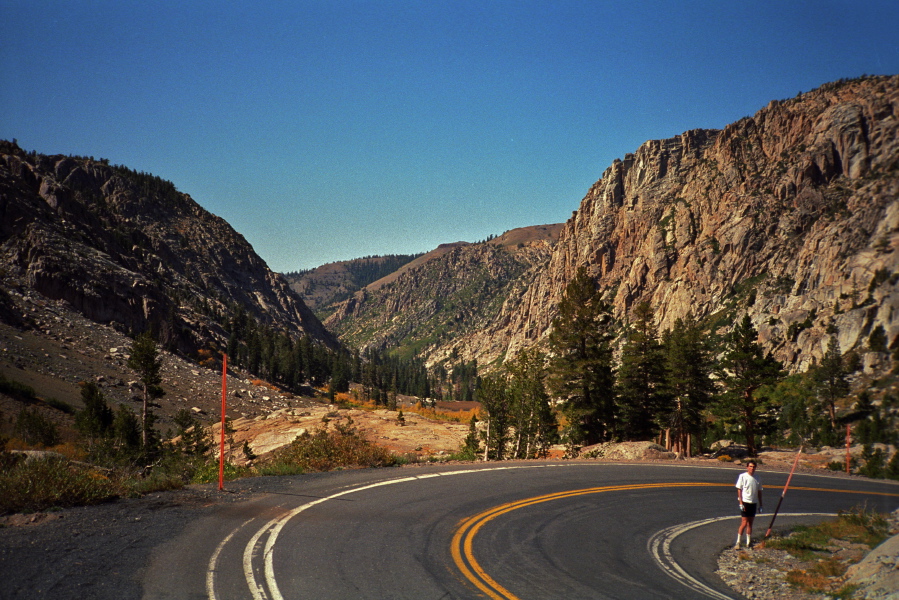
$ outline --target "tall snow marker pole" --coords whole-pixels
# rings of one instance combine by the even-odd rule
[[[851,474],[850,470],[851,460],[850,446],[851,442],[850,431],[850,425],[851,424],[847,423],[846,428],[846,459],[845,463],[847,476]]]
[[[772,531],[773,525],[785,496],[802,451],[802,447],[801,445],[798,451],[789,475],[773,515],[763,539],[767,539],[770,535]]]
[[[225,440],[226,418],[226,401],[227,373],[227,355],[223,353],[222,388],[221,430],[220,443],[219,486],[218,488],[221,492],[224,488],[223,486],[224,476],[224,462]]]

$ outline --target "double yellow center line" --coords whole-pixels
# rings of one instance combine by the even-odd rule
[[[451,544],[451,553],[455,564],[464,577],[490,598],[494,600],[521,600],[492,578],[478,563],[473,552],[473,540],[482,527],[495,518],[516,510],[541,503],[580,496],[608,492],[642,490],[657,488],[668,489],[686,487],[733,487],[733,484],[717,483],[687,482],[689,483],[662,483],[618,485],[564,491],[525,499],[500,505],[463,520],[454,533]],[[889,496],[899,496],[894,493],[870,492],[802,487],[793,487],[789,489],[812,491]],[[769,486],[768,489],[782,489],[776,486]]]

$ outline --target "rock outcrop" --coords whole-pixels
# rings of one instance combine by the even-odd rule
[[[94,159],[26,153],[14,143],[0,141],[0,264],[3,289],[25,286],[49,299],[65,301],[90,319],[135,333],[152,327],[165,345],[190,353],[207,346],[220,347],[226,337],[222,325],[239,309],[262,324],[294,335],[305,334],[332,346],[337,343],[279,274],[272,273],[246,240],[223,220],[209,213],[167,181]]]
[[[693,130],[671,139],[650,141],[611,165],[589,191],[564,228],[548,262],[521,291],[521,297],[508,296],[500,313],[463,349],[482,363],[513,355],[522,348],[544,342],[566,286],[581,266],[594,275],[622,319],[640,301],[650,302],[662,330],[690,312],[725,332],[740,315],[748,313],[759,331],[761,342],[792,370],[801,370],[824,354],[830,336],[837,334],[841,351],[869,352],[869,336],[880,329],[888,342],[875,350],[887,351],[899,334],[899,85],[899,75],[833,83],[786,101],[774,101],[762,110],[719,131]],[[875,354],[865,358],[872,370],[884,356]]]

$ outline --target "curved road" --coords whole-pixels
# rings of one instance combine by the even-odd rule
[[[423,599],[493,598],[499,600],[561,598],[739,598],[714,575],[717,554],[734,540],[737,523],[734,485],[739,469],[648,464],[540,463],[475,466],[432,466],[400,470],[349,471],[296,478],[283,492],[230,506],[190,526],[181,536],[157,550],[144,578],[145,599],[245,600],[398,598]],[[812,475],[795,475],[775,526],[813,519],[861,504],[887,513],[899,507],[899,487],[895,483]],[[765,487],[766,510],[774,508],[788,474],[762,470],[758,473]],[[771,518],[767,512],[756,519],[756,538],[764,533]]]

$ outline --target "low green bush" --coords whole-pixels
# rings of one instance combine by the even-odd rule
[[[98,504],[115,498],[121,495],[121,489],[117,482],[101,471],[73,464],[64,458],[51,456],[27,461],[20,461],[9,469],[0,473],[0,514],[15,512],[28,512],[44,510],[48,508]]]
[[[306,472],[326,471],[347,468],[395,466],[398,462],[397,458],[387,450],[370,442],[358,434],[351,424],[345,425],[338,425],[332,430],[322,429],[298,436],[291,444],[275,452],[273,456],[258,468],[259,475],[294,474]]]
[[[218,459],[210,459],[200,464],[194,473],[191,479],[191,483],[199,484],[212,483],[219,481],[220,471],[220,465]],[[252,474],[251,469],[247,467],[238,466],[226,461],[222,474],[225,481],[229,481]]]

